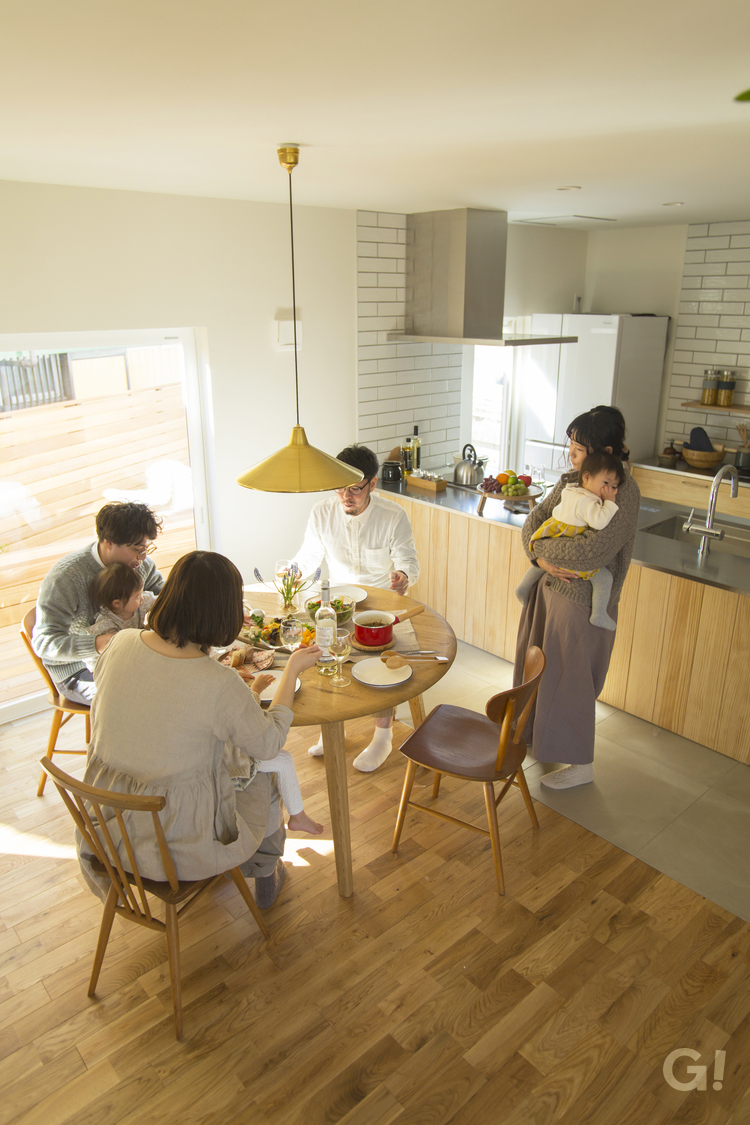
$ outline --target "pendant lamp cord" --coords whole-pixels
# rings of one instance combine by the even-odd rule
[[[291,262],[293,308],[294,367],[295,371],[296,418],[298,427],[300,424],[299,401],[298,366],[296,316],[296,293],[295,270],[294,243],[293,212],[292,187],[292,169],[289,168],[289,202],[290,224]]]

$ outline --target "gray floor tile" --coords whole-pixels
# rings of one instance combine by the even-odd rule
[[[512,663],[501,658],[488,653],[463,641],[459,641],[456,663],[461,669],[470,673],[487,683],[493,685],[501,678],[507,678],[509,674],[512,675],[513,667]]]
[[[525,771],[533,797],[631,854],[636,854],[706,792],[706,785],[654,763],[649,763],[643,756],[597,735],[594,783],[562,791],[554,791],[541,786],[540,779],[545,767],[539,762]]]
[[[597,700],[595,706],[596,718],[596,722],[599,723],[612,716],[620,713],[615,707]]]
[[[721,777],[712,787],[712,791],[717,791],[742,802],[750,809],[750,766],[743,763],[735,763],[730,770]]]
[[[748,856],[750,852],[750,808],[714,787],[686,809],[638,851],[638,857],[668,875],[750,922],[750,881],[748,877]]]
[[[617,711],[597,724],[597,737],[601,736],[666,767],[710,786],[732,770],[737,763],[723,755],[625,712]]]

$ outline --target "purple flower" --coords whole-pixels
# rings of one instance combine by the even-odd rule
[[[291,567],[291,572],[292,576],[296,578],[300,573],[299,567],[296,562],[292,562]]]
[[[320,578],[321,576],[322,570],[319,566],[316,571],[313,577],[313,582],[317,582]]]
[[[254,575],[257,581],[263,583],[264,580],[263,580],[261,575],[257,567],[254,570]]]

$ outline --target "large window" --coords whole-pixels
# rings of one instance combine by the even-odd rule
[[[109,499],[146,501],[164,520],[155,560],[161,572],[168,572],[177,557],[197,546],[210,547],[197,360],[192,332],[87,335],[71,337],[0,338],[0,587],[0,707],[38,694],[42,684],[18,637],[19,622],[35,602],[41,580],[57,558],[93,540],[95,512]]]

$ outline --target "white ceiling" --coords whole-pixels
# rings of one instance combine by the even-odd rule
[[[633,225],[747,218],[750,211],[750,103],[736,103],[733,96],[750,86],[750,4],[745,0],[576,0],[510,4],[507,0],[262,0],[0,0],[0,179],[274,201],[286,199],[286,178],[274,151],[284,141],[304,146],[294,182],[296,203],[402,212],[468,205],[507,209],[515,220],[586,215]],[[556,189],[573,183],[583,190],[562,193]]]

